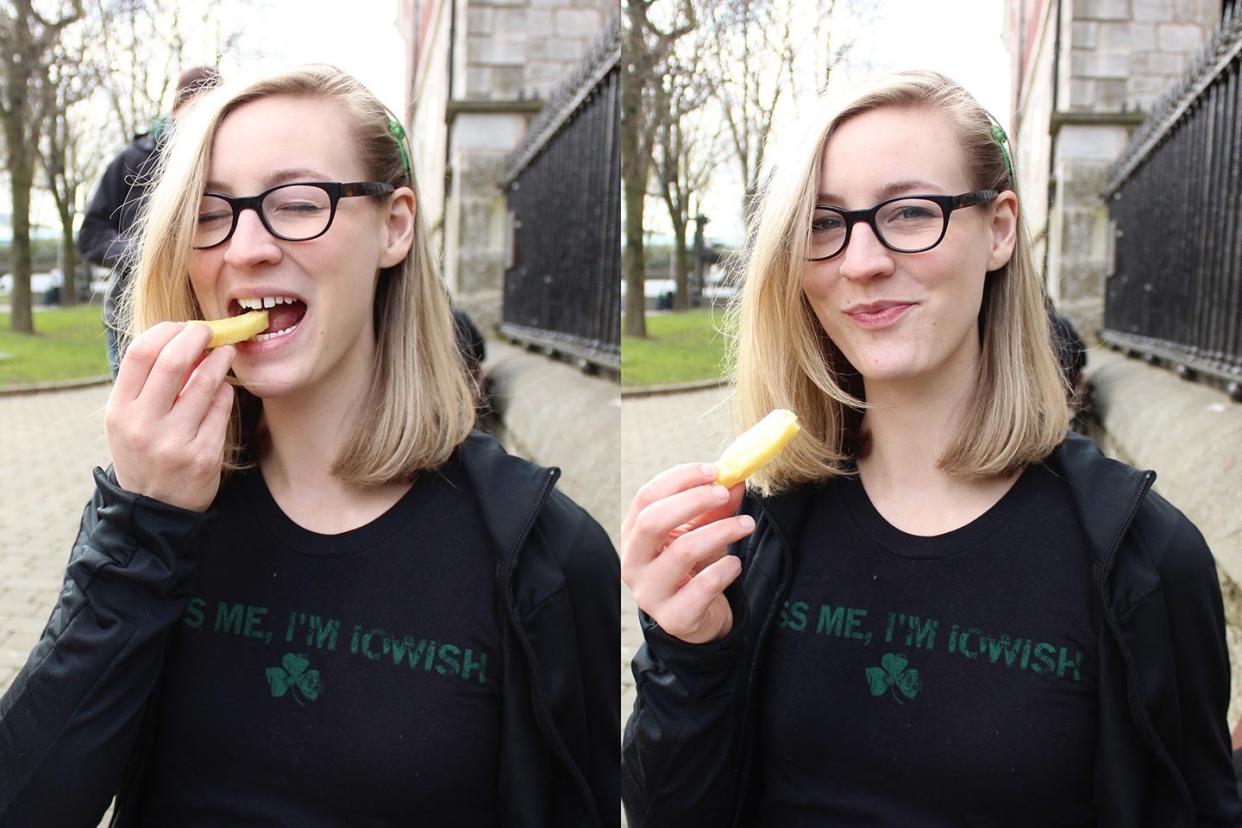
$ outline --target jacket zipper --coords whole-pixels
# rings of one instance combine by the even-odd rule
[[[766,612],[756,643],[755,652],[747,674],[746,693],[742,722],[743,731],[740,745],[739,755],[742,765],[738,805],[735,809],[732,824],[733,828],[740,828],[749,792],[749,781],[753,768],[752,744],[754,740],[754,729],[749,722],[754,714],[755,700],[754,685],[769,629],[783,596],[787,593],[792,575],[792,566],[789,548],[775,520],[763,510],[780,545],[782,558],[781,577],[773,602]],[[751,542],[756,548],[758,544],[757,538]]]
[[[1124,537],[1135,517],[1139,506],[1153,483],[1154,477],[1151,471],[1145,471],[1140,489],[1130,506],[1125,520],[1104,561],[1096,584],[1104,611],[1105,619],[1121,654],[1127,681],[1127,694],[1131,709],[1140,724],[1142,734],[1149,746],[1172,776],[1189,814],[1194,814],[1193,800],[1182,775],[1154,729],[1138,691],[1138,681],[1131,654],[1123,641],[1119,625],[1107,595],[1107,580],[1112,568],[1114,559]]]
[[[517,556],[542,508],[543,504],[554,485],[557,475],[556,471],[549,471],[546,476],[536,504],[506,560],[503,575],[503,591],[507,610],[516,635],[521,645],[530,669],[530,683],[537,713],[536,722],[542,732],[552,745],[558,758],[569,771],[588,805],[588,812],[595,814],[594,798],[583,774],[574,761],[553,722],[536,675],[536,663],[533,648],[527,638],[519,620],[511,588],[511,582],[516,568]],[[598,816],[595,821],[598,826]]]

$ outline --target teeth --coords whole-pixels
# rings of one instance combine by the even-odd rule
[[[279,304],[291,304],[298,301],[290,297],[282,296],[270,296],[266,297],[240,298],[237,300],[240,307],[247,310],[254,310],[269,309]]]
[[[265,341],[286,335],[292,332],[297,327],[296,325],[276,332],[266,333],[257,335],[254,339],[261,341]]]

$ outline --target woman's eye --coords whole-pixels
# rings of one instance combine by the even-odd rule
[[[232,215],[224,212],[207,212],[198,214],[197,218],[198,224],[206,224],[226,220]]]
[[[291,202],[280,205],[277,209],[279,212],[292,213],[309,213],[319,211],[325,209],[324,205],[308,202]]]

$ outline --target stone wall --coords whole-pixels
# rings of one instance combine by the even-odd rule
[[[1091,337],[1101,326],[1104,280],[1109,270],[1110,243],[1107,210],[1102,198],[1108,172],[1149,110],[1167,90],[1183,77],[1193,58],[1220,24],[1220,0],[1066,0],[1063,4],[1058,46],[1055,3],[1045,4],[1046,15],[1037,22],[1035,57],[1024,70],[1018,94],[1018,163],[1025,202],[1032,205],[1047,193],[1049,180],[1055,181],[1051,210],[1028,209],[1028,228],[1038,243],[1036,253],[1043,254],[1045,240],[1049,292],[1084,335]],[[1055,97],[1055,112],[1048,98]]]

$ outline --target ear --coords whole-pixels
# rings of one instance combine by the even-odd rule
[[[407,187],[400,187],[389,197],[384,228],[384,245],[381,251],[380,268],[386,268],[397,264],[405,259],[408,254],[414,238],[415,217],[417,208],[413,191]]]
[[[1010,261],[1017,241],[1019,216],[1016,194],[1010,190],[1005,190],[999,194],[990,206],[990,219],[991,247],[989,253],[987,271],[998,270]]]

